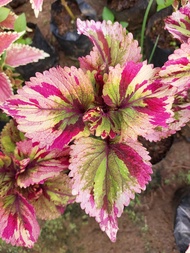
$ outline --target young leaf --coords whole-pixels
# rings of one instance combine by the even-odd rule
[[[73,194],[76,195],[76,201],[81,203],[81,207],[91,216],[95,217],[100,224],[101,229],[106,232],[112,241],[115,241],[115,238],[117,230],[117,217],[119,217],[123,211],[124,206],[129,204],[130,198],[134,197],[135,192],[139,192],[144,189],[150,178],[152,171],[148,161],[150,158],[145,150],[140,143],[136,143],[131,140],[125,143],[115,143],[108,140],[101,140],[90,137],[82,138],[75,142],[75,144],[71,146],[71,164],[69,168],[71,171],[69,175],[73,181]]]
[[[9,9],[5,7],[0,7],[0,22],[4,21],[8,16],[10,12],[10,9]]]
[[[14,26],[14,30],[17,32],[21,32],[26,31],[26,25],[27,27],[26,22],[26,17],[24,13],[20,14],[22,15],[19,15],[15,22]]]
[[[107,20],[105,21],[111,20],[109,21],[114,22],[115,17],[114,16],[113,12],[107,7],[105,6],[103,9],[102,16],[103,20]]]
[[[150,130],[155,128],[157,126],[167,127],[167,122],[171,117],[172,112],[171,108],[173,100],[170,96],[169,85],[163,88],[161,84],[153,79],[159,69],[153,69],[152,65],[148,65],[145,63],[141,63],[127,62],[125,67],[121,68],[119,65],[114,68],[110,66],[109,73],[104,79],[103,94],[104,103],[102,107],[91,108],[84,116],[84,121],[87,121],[91,131],[94,131],[96,136],[100,136],[104,138],[108,137],[113,138],[117,135],[121,136],[121,138],[132,138],[136,139],[138,135],[146,136]]]
[[[29,197],[30,201],[34,207],[35,208],[37,217],[41,219],[46,220],[54,219],[60,216],[64,211],[67,205],[73,203],[76,197],[72,195],[71,180],[66,174],[61,173],[60,175],[51,179],[49,179],[42,185],[44,186],[39,185],[39,189],[41,188],[41,192],[40,190],[38,190],[38,195],[37,197],[35,192],[36,190],[35,188],[30,190],[28,197]]]
[[[127,28],[129,24],[128,22],[122,21],[119,23],[121,24],[123,28]]]
[[[14,189],[15,177],[16,170],[15,170],[10,157],[5,155],[1,152],[0,153],[0,198],[4,196],[13,189]]]
[[[3,154],[9,155],[13,154],[16,147],[16,143],[22,140],[23,138],[22,134],[21,133],[17,128],[17,125],[15,121],[11,120],[8,122],[1,132],[0,139],[0,149],[5,153]]]
[[[60,172],[68,169],[69,161],[68,162],[69,156],[69,148],[64,148],[62,151],[58,150],[46,151],[48,150],[39,148],[38,143],[34,143],[30,140],[26,140],[18,142],[14,154],[14,160],[15,158],[18,169],[16,177],[17,186],[26,188],[31,185],[42,183],[47,179],[59,175]]]
[[[49,54],[45,52],[34,47],[28,46],[30,45],[26,45],[15,43],[14,43],[6,50],[5,63],[6,64],[14,68],[19,66],[28,64],[29,63],[36,62],[41,59],[43,59],[50,56],[49,55]]]
[[[96,136],[100,136],[104,139],[109,136],[110,138],[114,138],[117,134],[120,134],[121,125],[117,115],[118,114],[111,110],[105,113],[103,109],[99,107],[95,107],[95,108],[88,110],[85,114],[83,118],[84,122],[88,122],[88,125],[92,134],[95,134]]]
[[[1,238],[7,242],[15,246],[22,246],[31,248],[37,240],[40,230],[33,207],[29,204],[27,200],[18,193],[14,195],[8,195],[0,199],[0,234]]]
[[[133,61],[137,62],[141,60],[140,49],[138,46],[138,42],[133,39],[133,35],[130,33],[126,34],[126,29],[122,27],[122,25],[117,22],[111,23],[110,21],[96,22],[92,20],[90,21],[82,21],[78,18],[77,21],[78,33],[87,35],[94,44],[94,47],[89,56],[79,58],[81,68],[92,71],[95,70],[100,70],[104,72],[108,72],[108,66],[115,66],[119,63],[122,67],[127,61]]]
[[[0,72],[0,105],[4,103],[2,102],[5,102],[6,99],[10,98],[11,94],[12,96],[13,94],[12,86],[10,80],[7,75],[3,72]]]
[[[37,73],[35,77],[30,80],[12,99],[6,101],[3,107],[6,111],[9,114],[15,118],[18,124],[20,124],[19,129],[23,132],[25,132],[28,138],[32,138],[34,142],[40,142],[40,146],[51,146],[51,148],[62,148],[77,136],[77,135],[86,133],[85,125],[82,119],[84,114],[90,107],[94,100],[93,87],[87,75],[80,69],[73,67],[69,68],[67,67],[63,68],[59,67],[57,68],[53,68],[48,71],[45,71],[43,74]]]

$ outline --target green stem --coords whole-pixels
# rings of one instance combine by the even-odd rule
[[[148,65],[150,63],[154,54],[155,50],[157,46],[160,35],[158,35],[155,42],[154,46],[151,52],[151,54],[148,61]]]
[[[145,32],[146,26],[147,21],[150,9],[154,0],[150,0],[146,9],[145,14],[143,20],[143,22],[141,32],[141,37],[140,42],[141,52],[143,56],[144,39]]]
[[[67,12],[73,21],[75,21],[76,18],[70,8],[65,0],[61,0],[62,5],[64,6]]]

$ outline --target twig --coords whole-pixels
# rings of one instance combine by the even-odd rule
[[[64,6],[67,12],[73,21],[76,19],[76,18],[70,8],[65,0],[61,0],[62,5]]]

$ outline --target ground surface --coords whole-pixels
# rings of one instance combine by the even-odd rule
[[[190,166],[190,144],[185,138],[190,136],[189,131],[187,127],[175,136],[174,143],[164,159],[160,162],[153,166],[154,173],[152,182],[144,193],[137,196],[130,206],[126,208],[123,214],[119,220],[119,230],[116,243],[112,243],[104,233],[100,231],[99,226],[94,219],[87,216],[76,203],[73,207],[69,207],[64,215],[58,219],[50,222],[42,223],[42,232],[38,242],[33,249],[28,250],[9,246],[1,242],[0,249],[0,253],[24,253],[28,252],[33,253],[179,253],[174,239],[173,232],[174,219],[177,202],[175,196],[175,192],[186,185],[190,184],[190,173],[188,173]],[[56,43],[49,30],[50,8],[50,3],[54,1],[45,0],[43,11],[40,15],[38,20],[35,19],[28,3],[23,6],[18,8],[16,12],[26,12],[27,20],[37,23],[44,35],[56,48],[59,54],[60,58],[59,62],[61,66],[72,65],[74,61],[64,56],[64,53],[60,51]],[[104,4],[103,1],[96,1],[99,13]]]

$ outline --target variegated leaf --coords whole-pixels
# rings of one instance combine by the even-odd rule
[[[16,33],[18,32],[12,32],[8,31],[10,32],[0,32],[0,42],[1,40],[0,47],[0,56],[4,51],[5,50],[10,46],[10,45],[24,34],[24,32]]]
[[[15,121],[13,120],[9,120],[11,121],[7,123],[1,132],[0,137],[0,149],[5,153],[3,154],[9,155],[13,154],[16,147],[16,143],[24,139],[24,137],[22,133],[17,129],[17,125]]]
[[[170,85],[175,88],[174,90],[174,94],[179,93],[190,88],[190,78],[189,74],[190,68],[190,38],[187,43],[185,43],[181,44],[180,48],[175,50],[173,54],[171,54],[166,62],[159,72],[159,76],[164,84]]]
[[[33,10],[34,8],[34,13],[36,17],[37,18],[39,14],[40,11],[42,11],[43,0],[30,0],[30,2],[32,6]]]
[[[190,2],[189,0],[173,0],[173,1],[172,5],[175,11],[177,11],[179,7],[179,5],[183,6],[187,4],[189,2]]]
[[[188,5],[185,5],[178,10],[172,13],[172,15],[166,18],[165,21],[165,27],[174,37],[178,39],[182,42],[187,42],[190,37],[190,3],[186,4]]]
[[[10,11],[8,15],[5,20],[4,19],[1,23],[0,21],[0,26],[5,29],[10,29],[14,30],[14,25],[17,18],[18,17],[14,12]]]
[[[39,143],[34,143],[30,140],[23,140],[25,141],[18,142],[14,154],[14,158],[18,168],[16,178],[17,186],[26,188],[31,185],[42,183],[47,179],[57,176],[62,171],[68,169],[69,161],[69,148],[67,147],[63,148],[63,150],[53,150],[49,151],[45,148],[39,148]]]
[[[11,97],[12,94],[13,96],[13,92],[11,83],[9,78],[4,72],[0,72],[0,105],[4,103],[3,102],[7,101],[5,100]]]
[[[179,49],[176,49],[172,55],[170,55],[168,60],[161,69],[159,73],[159,77],[164,86],[170,86],[170,91],[173,97],[174,97],[174,101],[172,106],[173,116],[168,123],[167,129],[166,127],[159,128],[157,132],[152,132],[152,137],[150,138],[157,141],[157,133],[164,138],[180,130],[190,119],[190,102],[189,98],[190,80],[189,74],[190,68],[190,38],[187,43],[183,43]]]
[[[7,193],[13,190],[14,189],[15,177],[16,171],[13,164],[12,159],[8,156],[4,155],[1,151],[0,154],[0,197],[7,195]]]
[[[67,67],[63,68],[59,67],[57,68],[53,68],[48,71],[45,71],[43,74],[37,73],[35,77],[30,80],[23,88],[18,91],[18,95],[14,96],[5,103],[2,107],[5,111],[15,119],[19,125],[18,128],[23,132],[25,132],[28,138],[32,138],[34,142],[40,142],[40,146],[51,146],[51,148],[61,148],[82,133],[84,135],[86,130],[85,125],[82,119],[84,114],[90,107],[94,100],[93,87],[87,75],[80,69],[73,67],[69,68]]]
[[[3,6],[4,6],[11,2],[13,0],[0,0],[0,7]]]
[[[129,204],[131,198],[133,198],[135,193],[145,189],[146,185],[150,179],[150,175],[152,172],[149,162],[150,158],[145,150],[140,143],[129,140],[126,142],[118,143],[96,139],[91,137],[82,138],[75,142],[75,144],[71,146],[71,154],[70,177],[73,178],[73,194],[76,195],[76,201],[81,203],[81,208],[85,210],[89,215],[94,217],[100,224],[101,229],[106,232],[112,241],[115,241],[117,230],[117,218],[122,214],[124,206]]]
[[[92,71],[95,70],[99,70],[107,72],[109,66],[115,66],[119,63],[122,67],[127,61],[133,61],[138,62],[141,58],[140,52],[140,48],[137,41],[133,39],[133,35],[130,33],[126,34],[126,29],[121,26],[118,22],[112,24],[110,21],[96,22],[92,20],[90,21],[82,21],[79,19],[77,19],[78,32],[85,35],[89,37],[94,44],[94,47],[89,56],[79,58],[81,68]]]
[[[84,115],[83,120],[88,123],[91,133],[94,134],[94,132],[96,136],[101,136],[104,140],[108,135],[110,138],[114,138],[117,134],[120,134],[120,130],[121,126],[119,121],[118,119],[118,115],[113,111],[104,112],[104,110],[100,107],[95,107],[95,108],[88,110],[86,114]]]
[[[147,136],[145,136],[147,140],[153,141],[157,141],[161,139],[159,138],[166,138],[174,134],[187,124],[190,120],[190,102],[187,102],[180,105],[177,105],[173,107],[174,114],[173,118],[169,121],[167,127],[159,127],[154,129],[150,131],[149,132]]]
[[[37,48],[22,44],[14,43],[6,50],[5,63],[6,64],[14,68],[23,65],[25,65],[32,62],[36,62],[41,59],[43,59],[50,56],[48,54],[42,50],[37,49]]]
[[[167,86],[163,88],[161,83],[157,82],[154,78],[158,71],[158,69],[153,69],[153,67],[144,63],[127,62],[125,67],[121,68],[119,65],[114,68],[110,67],[108,75],[104,78],[103,95],[104,103],[97,107],[93,108],[85,113],[84,120],[88,122],[91,131],[94,131],[96,136],[100,136],[105,139],[108,136],[112,138],[116,135],[120,135],[121,139],[130,138],[136,139],[138,135],[146,136],[150,130],[155,128],[157,126],[167,127],[167,120],[170,119],[172,113],[171,108],[173,100],[173,97],[169,97],[170,93]]]
[[[38,190],[37,185],[32,188],[28,194],[28,199],[29,197],[30,201],[34,207],[35,208],[37,217],[44,220],[54,219],[60,216],[64,211],[67,205],[72,203],[75,201],[75,197],[72,195],[71,180],[66,174],[61,173],[60,175],[54,178],[50,179],[49,179],[42,185],[38,185],[39,189]],[[38,192],[37,196],[36,192]]]
[[[31,248],[37,240],[39,235],[40,230],[33,207],[29,204],[27,200],[17,193],[13,195],[8,195],[0,199],[0,237],[8,243],[17,246],[22,246]]]

